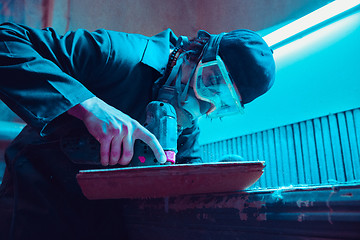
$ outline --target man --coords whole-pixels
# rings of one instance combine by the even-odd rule
[[[275,68],[271,50],[257,33],[247,30],[237,30],[226,34],[212,35],[200,30],[196,39],[189,40],[185,37],[178,38],[169,29],[153,37],[103,30],[92,32],[80,30],[59,36],[50,28],[39,30],[11,23],[0,25],[0,95],[2,100],[28,124],[6,151],[6,170],[0,194],[0,232],[7,237],[17,239],[54,239],[75,238],[79,239],[126,238],[121,221],[121,204],[119,200],[88,201],[83,196],[75,178],[76,173],[81,169],[95,168],[84,164],[76,164],[63,153],[58,140],[65,134],[83,127],[100,143],[100,166],[127,165],[132,159],[134,140],[140,139],[150,146],[159,162],[164,163],[167,159],[156,137],[140,124],[145,121],[145,109],[148,103],[157,99],[171,103],[176,110],[178,122],[178,146],[177,163],[201,162],[197,140],[199,132],[196,119],[205,113],[210,117],[216,117],[241,111],[243,105],[253,100],[267,91],[273,84]]]

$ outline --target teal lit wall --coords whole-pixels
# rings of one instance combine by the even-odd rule
[[[274,51],[274,55],[277,67],[276,80],[272,89],[267,93],[250,104],[246,105],[245,114],[229,117],[225,117],[221,120],[212,120],[204,118],[200,120],[201,130],[200,140],[202,144],[219,141],[299,122],[360,107],[360,13],[358,12],[345,18]]]

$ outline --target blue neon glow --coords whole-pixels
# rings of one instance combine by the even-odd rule
[[[289,24],[265,36],[264,35],[264,40],[273,48],[277,44],[286,40],[317,25],[319,25],[324,22],[359,5],[360,5],[360,0],[347,0],[345,1],[341,0],[337,0],[333,2]]]
[[[223,140],[294,123],[360,107],[360,85],[359,81],[360,77],[358,57],[360,53],[360,10],[353,11],[353,13],[294,41],[275,49],[274,54],[277,69],[275,83],[272,89],[267,93],[246,106],[244,115],[236,115],[217,120],[201,119],[200,143],[204,144]]]

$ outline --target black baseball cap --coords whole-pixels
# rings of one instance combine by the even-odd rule
[[[221,40],[219,48],[219,54],[227,67],[233,80],[237,87],[242,98],[242,103],[244,104],[249,103],[269,90],[274,83],[275,75],[275,63],[272,51],[260,35],[250,30],[244,29],[239,29],[225,34]]]
[[[272,51],[260,35],[253,31],[246,29],[238,29],[225,34],[220,41],[219,54],[227,67],[234,83],[235,83],[242,98],[242,104],[249,103],[269,90],[274,83],[275,75],[275,63]],[[210,34],[203,30],[198,31],[198,37],[205,36]]]

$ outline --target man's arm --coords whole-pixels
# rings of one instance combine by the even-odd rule
[[[133,157],[134,151],[134,143],[137,138],[149,145],[153,151],[155,156],[160,163],[165,163],[167,158],[159,142],[153,134],[135,120],[118,110],[112,107],[96,97],[93,97],[83,102],[68,110],[69,114],[82,120],[90,133],[99,141],[101,145],[100,150],[101,162],[104,166],[117,164],[128,165]]]
[[[125,114],[100,100],[74,77],[84,80],[87,76],[95,78],[94,74],[102,71],[108,59],[107,34],[104,38],[98,33],[94,34],[84,31],[69,34],[69,40],[61,45],[59,38],[54,32],[48,31],[35,30],[14,24],[0,25],[0,97],[8,106],[28,124],[39,131],[42,136],[47,135],[48,130],[58,117],[66,112],[82,120],[90,132],[101,144],[101,161],[103,165],[119,163],[126,164],[132,156],[133,150],[133,142],[137,139],[141,139],[152,148],[158,161],[162,163],[166,161],[166,157],[159,143],[154,136],[134,120]],[[123,152],[121,159],[121,146]],[[56,43],[60,45],[55,47]]]
[[[43,137],[48,134],[48,126],[58,117],[74,106],[94,96],[85,86],[68,74],[63,71],[58,64],[44,57],[44,53],[39,53],[35,46],[42,43],[41,49],[50,49],[51,41],[47,42],[45,40],[42,42],[35,41],[28,30],[15,24],[0,25],[0,74],[1,78],[0,85],[0,97],[9,107],[13,111],[28,124],[39,132]],[[50,53],[47,55],[56,55]]]

